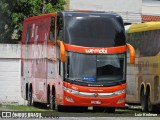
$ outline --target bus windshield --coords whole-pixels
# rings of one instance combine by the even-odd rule
[[[94,83],[105,84],[114,82],[123,81],[125,80],[125,54],[121,54],[105,55],[99,55],[83,54],[68,52],[67,60],[66,65],[66,79],[67,77],[69,81],[70,80],[87,83]]]
[[[125,45],[125,36],[123,24],[118,20],[117,19],[119,18],[114,18],[110,17],[106,18],[106,17],[95,16],[93,17],[89,16],[81,17],[74,17],[70,16],[66,18],[65,25],[65,37],[64,42],[70,44],[79,46],[96,47],[109,47],[120,46]]]

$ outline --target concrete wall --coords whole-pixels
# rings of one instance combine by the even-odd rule
[[[119,13],[123,18],[125,23],[140,23],[141,21],[141,14],[142,0],[71,0],[66,2],[70,3],[69,4],[70,11],[71,10],[86,10],[103,11],[113,11]]]
[[[0,78],[0,103],[13,103],[22,104],[26,104],[26,102],[21,96],[21,62],[20,57],[21,49],[20,45],[16,44],[0,44]]]
[[[143,0],[142,7],[142,14],[147,15],[159,15],[160,17],[160,1],[154,0]]]
[[[19,59],[21,56],[20,52],[21,54],[21,49],[20,44],[0,44],[0,52],[1,50],[0,54],[0,58],[12,58]]]

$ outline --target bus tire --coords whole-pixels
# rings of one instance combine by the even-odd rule
[[[55,110],[59,112],[63,112],[65,109],[63,106],[59,105],[58,106],[55,102]]]
[[[28,104],[29,106],[33,106],[34,105],[33,98],[32,88],[30,92],[29,90],[29,95]]]
[[[48,108],[53,108],[51,106],[53,105],[50,103],[53,103],[49,101],[51,101],[51,97],[52,97],[50,93],[50,86],[48,84],[47,91],[47,108],[50,107]]]
[[[50,98],[52,98],[51,103],[51,109],[55,110],[55,98],[56,100],[55,96],[56,98],[55,93],[52,93],[52,97]]]
[[[55,100],[55,110],[59,112],[63,112],[64,111],[63,106],[57,104]]]
[[[148,108],[148,112],[156,112],[157,109],[156,106],[151,104],[150,97],[150,91],[147,95],[147,100]]]
[[[56,95],[55,91],[52,95],[52,99],[51,108],[56,111],[60,112],[63,111],[63,107],[61,105],[57,105],[56,99]]]
[[[144,94],[144,90],[141,90],[141,96],[140,94],[141,99],[141,103],[142,111],[145,112],[148,110],[148,104],[147,99],[147,95]]]

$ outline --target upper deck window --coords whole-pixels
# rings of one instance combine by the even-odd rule
[[[109,47],[125,45],[125,36],[124,32],[123,23],[122,23],[117,20],[118,19],[111,16],[107,17],[95,15],[91,15],[83,17],[80,16],[78,17],[70,15],[65,18],[65,43],[67,43],[80,46],[95,47]]]

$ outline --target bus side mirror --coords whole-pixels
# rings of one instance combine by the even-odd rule
[[[130,56],[130,64],[135,64],[135,53],[136,55],[135,50],[132,45],[129,45],[131,44],[126,43],[128,50],[129,48]]]
[[[62,41],[58,40],[57,42],[60,47],[60,58],[62,62],[66,62],[66,53],[64,45]]]

